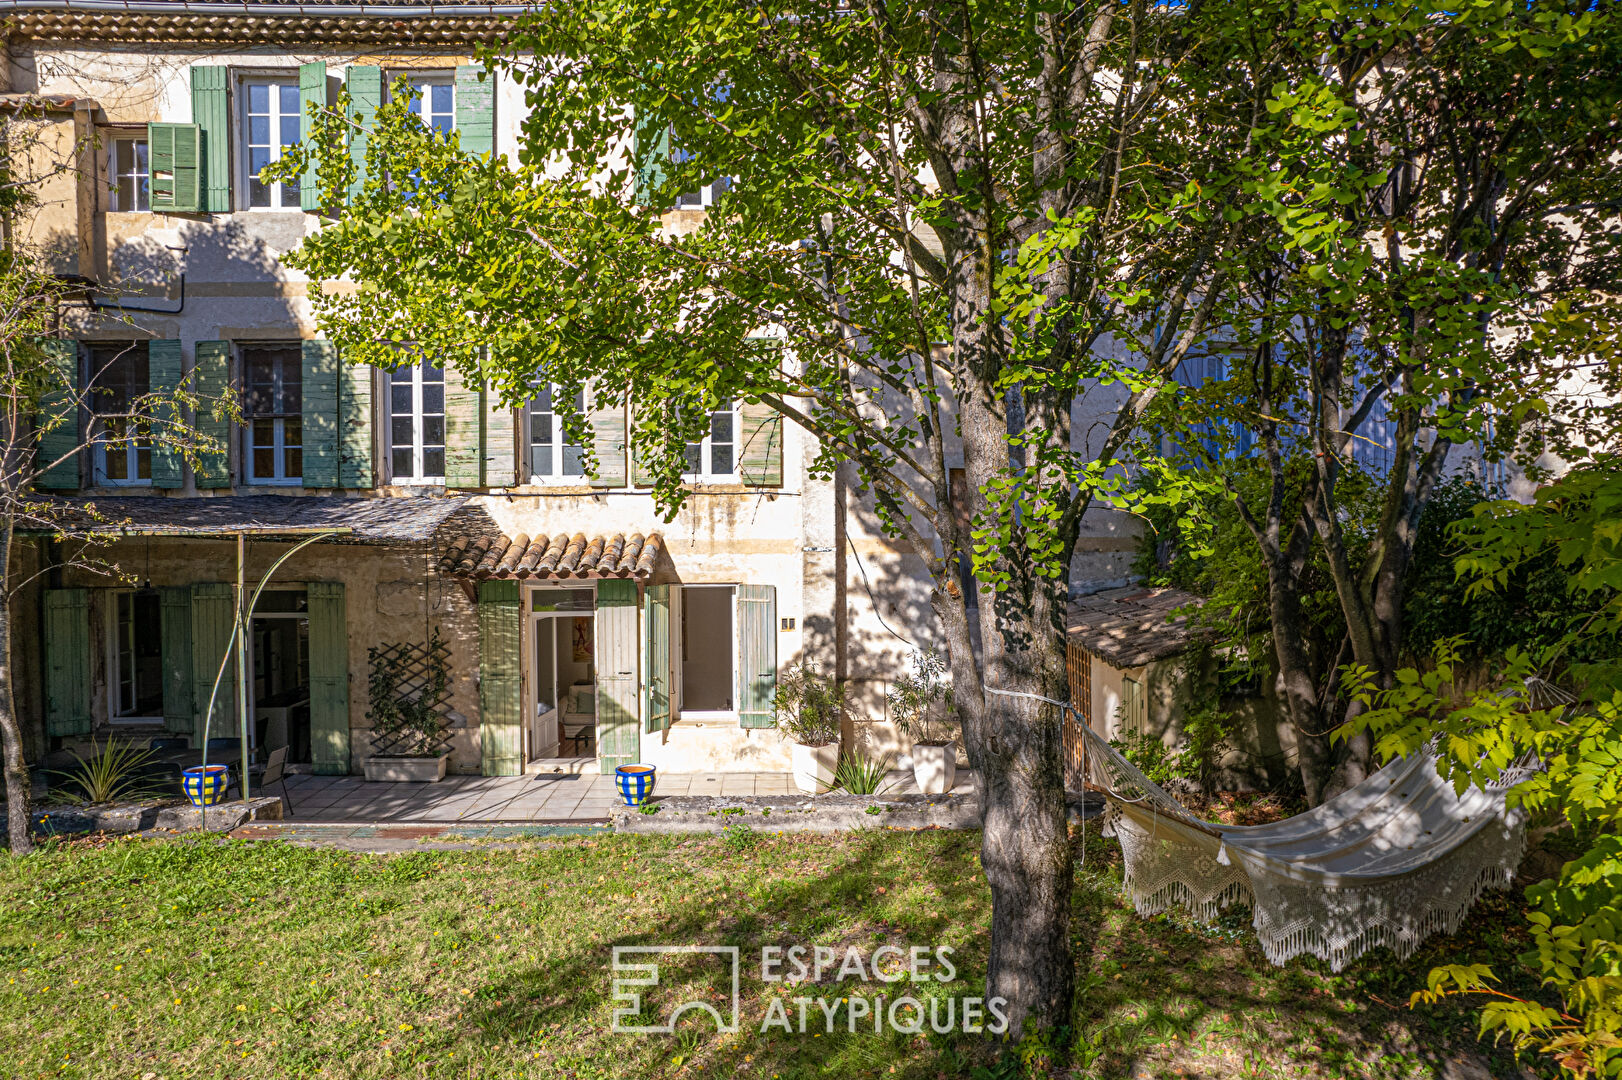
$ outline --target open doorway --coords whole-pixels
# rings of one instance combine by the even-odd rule
[[[682,587],[681,620],[681,664],[680,709],[683,714],[731,712],[735,707],[735,675],[734,586],[686,586]]]
[[[110,721],[115,725],[161,723],[164,714],[161,616],[160,597],[155,589],[113,593],[109,648]]]
[[[527,760],[593,757],[596,752],[595,588],[542,587],[530,590],[529,684],[533,689],[533,711],[526,735]]]
[[[289,763],[310,763],[309,656],[309,630],[306,592],[280,589],[261,594],[251,621],[252,700],[254,717],[253,746],[261,754],[286,745]]]

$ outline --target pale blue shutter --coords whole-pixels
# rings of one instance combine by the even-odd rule
[[[638,630],[637,585],[633,580],[606,579],[598,582],[595,640],[597,729],[599,767],[606,774],[618,766],[637,761],[640,753],[638,673],[639,636]]]
[[[327,341],[305,340],[302,349],[302,485],[306,488],[335,488],[339,486],[340,418],[338,359],[336,349]]]
[[[775,724],[774,700],[777,677],[775,586],[765,585],[739,585],[736,594],[739,647],[738,667],[739,689],[738,707],[740,728],[765,728]]]
[[[45,671],[45,733],[50,736],[87,735],[91,730],[91,684],[88,591],[82,588],[46,589],[44,596],[43,656]]]
[[[166,400],[157,407],[158,419],[170,422],[157,428],[159,437],[154,440],[151,452],[151,481],[155,488],[180,488],[183,482],[183,457],[171,439],[183,435],[180,423],[180,410],[173,402],[173,394],[179,389],[183,376],[180,341],[176,339],[162,339],[149,342],[149,390],[155,394],[166,395]]]
[[[327,105],[326,63],[318,61],[299,66],[300,120],[300,140],[307,143],[313,133],[312,106],[323,108]],[[313,158],[300,176],[300,207],[308,211],[321,209],[322,205],[316,165]]]
[[[494,149],[494,78],[478,65],[458,66],[455,73],[455,124],[460,147],[464,152],[474,154],[491,154]]]
[[[366,179],[366,157],[370,128],[384,99],[384,82],[381,67],[354,65],[347,69],[346,80],[350,103],[350,115],[354,125],[350,132],[350,154],[355,170],[355,175],[348,196],[353,200],[363,192]]]
[[[191,84],[192,118],[200,133],[201,190],[200,209],[209,212],[227,212],[231,210],[232,169],[230,156],[231,134],[227,66],[193,65],[190,70]]]
[[[312,771],[318,774],[342,775],[350,772],[350,725],[348,683],[349,661],[349,640],[347,632],[345,587],[342,582],[310,582],[307,587],[310,697],[310,746]]]
[[[479,683],[480,703],[480,736],[482,769],[483,775],[521,775],[523,770],[522,750],[521,595],[519,583],[511,580],[489,580],[478,583],[478,604],[480,651]]]

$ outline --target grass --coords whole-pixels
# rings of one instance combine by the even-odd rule
[[[828,1035],[814,1006],[807,1035],[758,1030],[773,997],[899,994],[893,986],[831,982],[795,989],[761,981],[752,954],[761,945],[952,946],[960,982],[916,988],[915,993],[982,994],[990,895],[978,870],[976,833],[872,831],[835,837],[754,833],[747,844],[721,837],[639,838],[612,835],[530,842],[515,849],[366,856],[273,843],[118,840],[53,843],[37,856],[0,863],[0,1075],[22,1077],[499,1077],[990,1078],[1042,1073],[1052,1056],[1040,1043],[1011,1048],[981,1037],[848,1033],[844,1014]],[[1133,916],[1120,899],[1118,847],[1091,835],[1075,894],[1080,986],[1070,1075],[1081,1077],[1414,1077],[1518,1074],[1505,1056],[1475,1042],[1467,1009],[1401,1007],[1444,946],[1436,943],[1403,965],[1376,954],[1339,978],[1301,963],[1281,970],[1266,965],[1235,917],[1215,928]],[[674,1035],[611,1035],[610,949],[613,944],[730,943],[744,947],[742,1031],[731,1036],[685,1021]],[[1521,925],[1514,896],[1491,899],[1447,947],[1451,955],[1504,965]],[[668,974],[699,994],[715,991],[714,972],[672,964]],[[1468,1058],[1482,1072],[1444,1072],[1445,1062]]]

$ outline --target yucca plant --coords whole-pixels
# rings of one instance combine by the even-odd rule
[[[51,770],[54,774],[65,779],[69,796],[90,804],[112,802],[125,798],[139,797],[153,792],[153,784],[147,770],[153,759],[152,751],[128,742],[121,742],[110,738],[100,747],[92,740],[90,759],[74,751],[79,764],[67,770]],[[79,795],[71,795],[73,788],[78,788]]]
[[[848,794],[863,795],[878,794],[888,772],[890,761],[888,757],[876,760],[854,753],[842,755],[836,768],[833,787],[844,789]]]

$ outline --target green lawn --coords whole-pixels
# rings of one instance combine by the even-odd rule
[[[809,989],[762,983],[751,955],[761,945],[952,946],[959,982],[917,986],[915,995],[981,995],[990,896],[978,874],[975,834],[872,832],[847,836],[656,839],[604,836],[529,842],[517,849],[369,857],[269,843],[117,840],[56,845],[29,859],[0,861],[0,1075],[153,1078],[204,1076],[915,1077],[1018,1075],[1011,1059],[982,1037],[850,1032],[845,1011],[830,1035],[815,1005],[807,1034],[758,1031],[773,996],[899,995],[907,984],[826,983]],[[1441,1076],[1444,1059],[1467,1056],[1494,1075],[1518,1075],[1507,1059],[1474,1042],[1467,1012],[1402,1007],[1439,948],[1399,966],[1376,955],[1338,979],[1300,965],[1271,969],[1238,927],[1200,930],[1178,920],[1139,921],[1120,900],[1118,847],[1091,836],[1075,900],[1081,965],[1076,1076]],[[742,1032],[732,1037],[684,1022],[674,1036],[611,1034],[610,946],[649,943],[736,944],[744,948]],[[1520,923],[1511,898],[1494,898],[1477,911],[1461,939],[1464,953],[1503,964]],[[715,990],[714,970],[670,967],[700,993]],[[1042,1048],[1025,1046],[1025,1072],[1044,1069]]]

